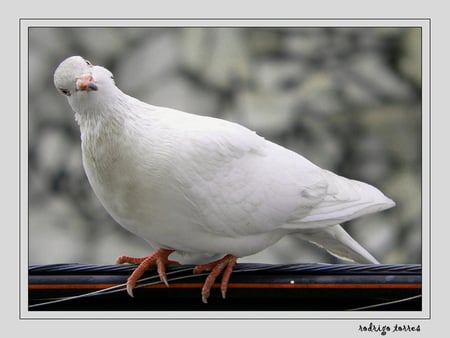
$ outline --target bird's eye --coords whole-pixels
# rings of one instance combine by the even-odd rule
[[[85,59],[85,61],[88,66],[92,66],[92,63],[88,60]]]
[[[71,96],[70,90],[65,89],[61,88],[58,89],[62,92],[61,93],[67,96]]]

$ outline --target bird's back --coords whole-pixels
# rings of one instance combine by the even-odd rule
[[[206,229],[229,236],[252,234],[282,228],[290,230],[326,227],[340,223],[368,213],[385,209],[393,206],[393,202],[382,194],[378,189],[365,183],[345,178],[318,167],[302,156],[285,148],[264,139],[246,128],[230,122],[169,110],[165,114],[175,114],[168,119],[175,118],[183,124],[172,124],[176,130],[172,133],[180,138],[172,173],[177,183],[183,188],[183,192],[204,217],[203,222]]]

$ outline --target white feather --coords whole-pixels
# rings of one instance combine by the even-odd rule
[[[341,177],[318,167],[300,155],[266,140],[243,126],[223,120],[195,115],[167,108],[152,106],[137,100],[121,92],[115,85],[110,72],[101,67],[85,65],[82,58],[72,57],[62,63],[55,73],[55,85],[59,88],[66,87],[73,91],[69,101],[76,114],[81,132],[84,167],[92,188],[104,206],[115,220],[128,230],[146,239],[156,247],[170,248],[182,252],[196,254],[230,254],[240,257],[255,253],[273,244],[285,235],[295,235],[313,242],[338,255],[363,262],[377,262],[374,258],[357,243],[337,224],[370,213],[391,207],[395,204],[375,188],[367,184]],[[95,80],[98,90],[94,92],[80,92],[73,88],[73,79],[89,71]]]

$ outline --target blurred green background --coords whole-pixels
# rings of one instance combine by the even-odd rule
[[[70,262],[111,264],[121,254],[144,256],[152,250],[147,243],[122,229],[104,210],[90,188],[82,168],[79,130],[67,101],[53,86],[53,72],[61,61],[72,55],[79,55],[114,72],[116,83],[124,92],[154,105],[168,106],[193,113],[218,117],[242,124],[268,139],[300,153],[318,165],[347,177],[364,181],[376,186],[397,203],[395,208],[381,213],[365,216],[343,225],[350,234],[383,263],[421,263],[421,28],[361,28],[357,27],[291,28],[94,28],[30,27],[29,36],[29,263],[34,264]],[[308,262],[338,262],[334,257],[308,243],[286,238],[261,253],[239,260],[250,262],[283,263]]]

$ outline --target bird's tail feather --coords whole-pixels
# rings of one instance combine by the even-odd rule
[[[379,262],[365,249],[358,243],[338,224],[337,225],[316,231],[311,231],[299,233],[295,233],[294,236],[313,243],[325,249],[333,255],[341,259],[353,261],[358,263],[379,264]]]

